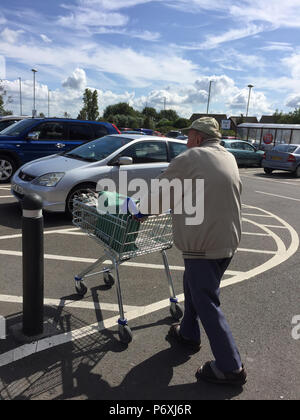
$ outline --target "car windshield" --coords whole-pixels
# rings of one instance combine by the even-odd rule
[[[78,147],[69,152],[68,152],[63,155],[71,158],[80,159],[88,161],[98,161],[102,160],[106,158],[123,146],[131,142],[133,140],[119,135],[117,136],[106,136],[96,140],[89,142]]]
[[[31,126],[32,124],[32,119],[26,119],[17,122],[11,125],[5,129],[0,133],[0,135],[11,136],[19,136],[21,133],[22,135],[23,130]]]
[[[296,150],[298,146],[285,144],[283,145],[279,145],[274,147],[273,150],[276,151],[281,152],[292,153]]]

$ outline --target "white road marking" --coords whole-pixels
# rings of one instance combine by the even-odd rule
[[[115,326],[119,317],[117,316],[79,329],[40,340],[30,344],[24,345],[0,355],[0,367],[11,363],[47,349],[71,342],[96,333],[105,329]],[[230,278],[222,281],[221,287],[225,287],[236,284],[263,273],[280,264],[292,256],[297,250],[299,246],[299,238],[297,232],[288,224],[282,219],[265,210],[257,208],[253,206],[244,206],[250,209],[262,211],[267,215],[271,215],[285,228],[289,230],[291,237],[291,243],[287,250],[281,239],[265,225],[260,224],[247,219],[246,221],[255,225],[266,233],[274,238],[277,248],[275,255],[266,262],[246,272],[237,274]],[[128,321],[157,311],[169,306],[169,298],[146,306],[131,310],[126,315]],[[178,296],[178,301],[183,301],[184,295],[182,294]]]
[[[95,309],[94,302],[84,301],[76,301],[61,299],[54,299],[44,298],[44,305],[48,306],[65,307],[71,308],[90,309]],[[4,295],[0,295],[0,302],[23,304],[23,297],[21,296]],[[101,310],[116,312],[119,312],[119,307],[117,304],[103,303],[101,301],[99,308]],[[140,306],[124,305],[124,311],[127,312],[131,310],[136,310],[140,308]]]
[[[282,198],[295,201],[300,201],[300,199],[291,197],[284,196],[270,193],[259,191],[254,191],[257,193],[263,194],[276,197],[281,198]]]
[[[241,233],[244,235],[262,236],[272,236],[266,233],[262,233],[246,232]]]
[[[261,214],[249,213],[243,213],[243,217],[246,216],[257,217],[261,217],[272,218],[273,216]]]
[[[0,198],[13,198],[15,197],[11,195],[7,196],[1,196],[0,194]]]
[[[278,184],[286,184],[299,187],[299,185],[298,185],[300,181],[296,181],[296,179],[294,182],[282,181],[278,181],[278,179],[274,179],[257,177],[242,174],[240,175],[247,178],[251,178],[251,179],[255,178],[257,180],[263,181],[270,182]]]

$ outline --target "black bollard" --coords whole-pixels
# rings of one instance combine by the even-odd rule
[[[28,337],[36,336],[43,333],[44,301],[44,246],[43,233],[44,227],[42,209],[42,200],[40,196],[36,194],[28,194],[22,201],[23,216],[22,219],[22,240],[23,262],[23,334]]]

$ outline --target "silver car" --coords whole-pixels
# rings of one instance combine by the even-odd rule
[[[262,161],[262,166],[264,169],[265,173],[270,174],[275,170],[280,170],[292,172],[296,177],[300,177],[300,144],[281,144],[276,146],[272,150],[264,152],[266,153]]]
[[[128,184],[132,179],[139,178],[149,182],[165,170],[171,160],[178,155],[186,150],[186,141],[150,136],[119,134],[117,135],[109,135],[82,145],[68,152],[42,158],[26,164],[19,168],[12,179],[11,190],[14,196],[20,200],[27,194],[34,192],[41,196],[44,209],[51,212],[65,212],[70,216],[72,212],[72,203],[74,198],[91,189],[95,190],[98,181],[105,178],[113,180],[118,188],[118,180],[122,178],[122,171],[126,171]]]

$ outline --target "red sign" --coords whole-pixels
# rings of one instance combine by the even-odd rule
[[[271,144],[273,140],[273,135],[270,133],[266,134],[263,138],[263,140],[265,144]]]

